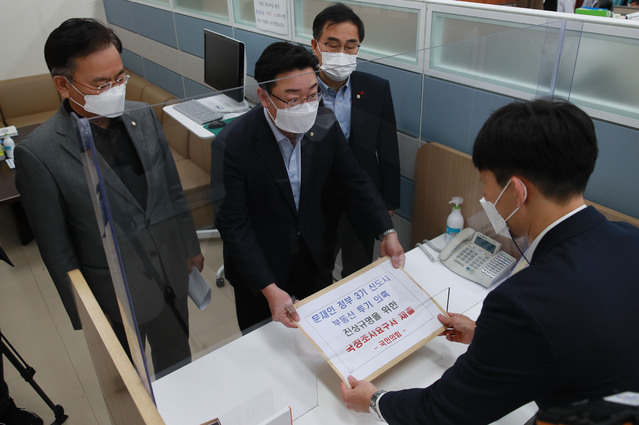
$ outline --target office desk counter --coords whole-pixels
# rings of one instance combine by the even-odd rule
[[[342,401],[339,388],[340,378],[300,331],[286,328],[278,323],[270,323],[154,382],[153,388],[159,410],[167,425],[197,425],[218,417],[223,425],[243,424],[247,425],[255,424],[288,406],[292,407],[294,425],[342,424],[376,424],[372,416],[348,410]],[[449,342],[442,337],[437,337],[374,381],[377,386],[389,390],[428,386],[437,380],[466,350],[466,345]],[[478,316],[482,302],[489,290],[458,276],[439,263],[431,263],[420,249],[414,249],[407,253],[405,270],[432,296],[450,287],[450,312],[463,312],[474,319]],[[495,423],[501,425],[521,425],[533,416],[537,408],[533,402],[513,412]]]
[[[15,169],[11,169],[10,170],[5,161],[0,162],[0,206],[20,201],[20,195],[15,185]],[[11,137],[17,145],[28,136],[31,132],[37,128],[40,124],[36,124],[23,127],[17,129],[19,135]]]
[[[162,107],[164,111],[198,137],[204,139],[215,139],[215,134],[210,131],[181,113],[175,109],[175,104]],[[216,105],[218,105],[217,100],[218,96],[212,96],[196,100],[213,109],[218,109]],[[248,111],[249,107],[247,102],[247,107],[237,112],[230,112],[225,114],[223,118],[225,120],[237,117]]]
[[[0,163],[0,206],[6,205],[10,205],[11,210],[21,243],[23,245],[27,245],[33,238],[33,236],[20,202],[20,195],[15,185],[15,169],[9,169],[5,160]],[[18,135],[11,137],[17,145],[28,136],[31,132],[37,128],[40,124],[36,124],[17,128]]]

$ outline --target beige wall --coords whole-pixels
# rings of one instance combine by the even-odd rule
[[[106,22],[105,11],[101,0],[0,0],[1,55],[0,64],[0,79],[7,79],[44,73],[48,72],[43,56],[43,46],[50,32],[66,19],[73,17],[91,17]]]

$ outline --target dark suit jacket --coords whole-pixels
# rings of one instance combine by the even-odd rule
[[[224,178],[225,195],[216,222],[224,243],[225,273],[232,285],[245,285],[255,294],[271,283],[286,284],[293,254],[297,249],[298,234],[302,237],[319,269],[324,271],[332,261],[332,249],[334,242],[330,236],[331,220],[336,220],[329,206],[335,182],[343,188],[349,202],[359,213],[360,221],[375,235],[392,227],[386,208],[367,175],[358,166],[331,111],[320,106],[314,127],[301,139],[302,171],[299,213],[296,209],[288,175],[278,145],[266,119],[262,107],[258,106],[233,122],[218,135],[216,142],[225,146],[224,161]]]
[[[102,240],[82,163],[80,148],[71,117],[62,105],[57,113],[16,147],[16,183],[23,205],[43,259],[75,328],[80,329],[80,323],[66,273],[76,268],[81,270],[101,307],[112,320],[121,321]],[[164,306],[163,285],[170,284],[178,299],[185,307],[188,282],[185,260],[198,254],[200,250],[194,226],[185,201],[176,168],[158,120],[149,105],[128,101],[122,119],[145,172],[147,185],[147,204],[142,207],[100,156],[100,165],[117,234],[120,253],[123,260],[138,323],[142,324],[155,317]]]
[[[639,281],[636,270],[639,259],[639,229],[627,224],[609,222],[591,206],[555,226],[542,239],[536,249],[530,266],[511,277],[486,297],[473,340],[466,353],[434,384],[426,389],[412,389],[385,394],[380,401],[381,412],[389,424],[487,424],[533,400],[542,408],[561,405],[589,398],[597,398],[625,390],[639,391],[639,339],[636,329],[639,319]]]
[[[350,76],[351,98],[351,128],[348,143],[359,164],[368,174],[384,200],[388,210],[394,210],[400,206],[400,171],[398,142],[395,116],[389,81],[371,74],[356,71]]]

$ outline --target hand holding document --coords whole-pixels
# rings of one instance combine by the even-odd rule
[[[324,356],[343,381],[348,384],[347,376],[351,375],[360,380],[372,380],[439,334],[445,329],[437,318],[438,314],[448,315],[404,270],[394,268],[390,259],[386,256],[355,274],[332,285],[294,305],[300,317],[298,326],[307,336]]]

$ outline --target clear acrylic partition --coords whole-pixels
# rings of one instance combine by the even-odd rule
[[[94,204],[116,294],[127,333],[128,347],[136,367],[167,424],[203,423],[218,417],[224,423],[256,423],[291,405],[295,419],[317,406],[317,369],[324,361],[302,334],[273,323],[242,338],[235,317],[233,288],[227,283],[216,284],[216,274],[222,264],[221,242],[213,228],[214,210],[220,202],[212,202],[209,171],[214,130],[210,131],[207,139],[199,138],[167,113],[175,102],[150,106],[130,102],[121,117],[110,122],[103,117],[78,120],[77,125],[88,182],[95,195]],[[201,251],[205,259],[202,275],[212,290],[209,304],[201,310],[194,304],[199,295],[190,291],[188,266],[191,261],[194,266]],[[123,321],[111,314],[110,320],[118,323]],[[201,241],[195,229],[200,229]]]
[[[200,424],[217,417],[224,423],[256,424],[290,404],[295,420],[318,405],[318,373],[332,373],[319,353],[301,333],[287,329],[278,323],[270,323],[242,337],[235,314],[234,291],[223,275],[222,242],[214,226],[215,213],[224,197],[222,174],[224,148],[215,136],[225,128],[208,129],[201,126],[187,126],[175,116],[174,105],[185,100],[205,100],[218,93],[211,92],[198,97],[149,106],[129,102],[116,130],[105,133],[103,116],[78,122],[88,181],[95,196],[94,203],[115,288],[128,332],[130,350],[138,371],[152,393],[167,424]],[[423,110],[432,102],[424,88],[426,80],[447,74],[459,77],[469,86],[492,80],[511,85],[522,97],[553,96],[569,97],[579,46],[580,30],[561,22],[525,28],[492,28],[488,33],[465,38],[442,16],[441,44],[431,49],[396,53],[358,62],[357,70],[372,73],[390,80],[401,145],[427,142],[422,129]],[[201,310],[189,297],[189,262],[201,252],[205,258],[202,275],[211,287],[210,304]],[[378,94],[362,90],[354,93],[353,108],[362,108],[366,124],[381,127],[381,111],[369,107],[365,100]],[[423,60],[422,72],[401,70],[402,79],[387,64],[400,63],[407,57]],[[507,49],[507,40],[534,40],[535,51]],[[246,84],[245,97],[259,104],[256,84]],[[433,294],[443,308],[448,302],[448,293]],[[243,112],[227,110],[224,120],[230,122]],[[127,134],[135,148],[127,147]],[[401,155],[402,160],[413,160],[413,156]],[[391,106],[388,98],[383,107]]]
[[[128,352],[148,391],[152,394],[150,380],[135,314],[124,265],[124,256],[123,247],[118,237],[120,222],[127,223],[116,211],[112,211],[102,173],[103,167],[99,166],[101,159],[93,139],[92,129],[88,120],[79,118],[74,114],[73,116],[82,162],[90,192],[98,226],[101,235],[115,294],[117,298],[120,313],[120,317],[108,317],[111,323],[120,324],[119,328],[125,332],[128,343]],[[122,334],[117,335],[123,343]],[[105,314],[110,314],[105,308]]]
[[[583,26],[582,22],[561,20],[563,21],[552,21],[543,27],[542,33],[543,41],[541,40],[542,49],[539,55],[539,73],[537,90],[535,94],[538,97],[556,97],[569,100],[572,88],[580,45]]]
[[[480,126],[494,110],[509,103],[510,99],[555,98],[570,99],[582,34],[582,23],[574,21],[551,21],[541,25],[535,25],[441,12],[432,12],[429,43],[432,47],[424,51],[424,78],[436,78],[451,81],[482,90],[498,93],[493,103],[481,104],[473,98],[469,99],[472,118],[464,117],[466,121],[471,120],[474,126]],[[511,239],[495,233],[477,199],[465,199],[465,224],[499,241],[504,250],[517,258],[521,255],[517,245],[523,250],[527,247],[525,239],[516,239],[516,246]],[[421,99],[421,105],[424,110],[431,110],[435,107],[429,99],[429,94],[424,89]],[[432,128],[427,129],[420,124],[419,143],[432,141],[424,134],[433,133]],[[467,147],[467,152],[472,152],[472,140]],[[434,122],[426,120],[431,127]],[[478,131],[478,127],[470,130]]]
[[[425,56],[425,68],[428,75],[449,79],[473,86],[476,85],[500,93],[511,94],[515,97],[551,97],[558,95],[565,98],[569,96],[581,37],[582,23],[573,21],[555,21],[542,25],[533,25],[482,18],[457,15],[441,12],[433,13],[430,40],[431,47]]]

